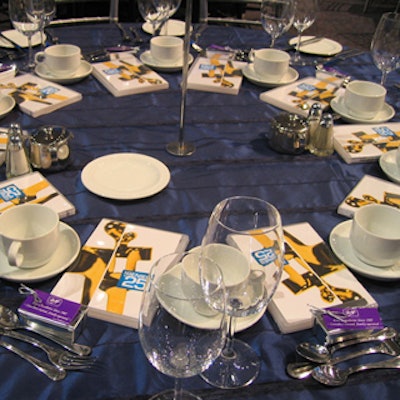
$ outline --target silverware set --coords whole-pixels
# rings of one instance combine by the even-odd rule
[[[53,380],[56,381],[66,378],[67,371],[73,370],[78,371],[85,371],[93,367],[96,362],[96,358],[90,356],[91,348],[87,346],[76,343],[71,343],[61,335],[39,326],[25,324],[20,322],[17,314],[6,307],[0,305],[0,335],[4,337],[9,337],[13,339],[31,344],[33,346],[43,350],[49,362],[46,362],[31,355],[5,340],[0,340],[0,346],[1,346],[19,356],[30,363],[41,372]],[[30,335],[16,332],[17,329],[23,329],[31,331],[48,339],[61,346],[62,348],[52,346]]]
[[[321,383],[328,386],[339,386],[345,384],[349,375],[366,370],[375,369],[381,369],[400,368],[400,344],[397,331],[390,327],[386,327],[378,331],[358,331],[355,333],[350,333],[339,336],[326,345],[313,344],[308,342],[301,343],[296,348],[296,353],[305,360],[288,364],[286,370],[289,376],[296,379],[304,379],[311,376],[316,380]],[[390,356],[392,357],[376,362],[366,363],[362,362],[358,364],[345,368],[340,368],[336,365],[365,356],[372,354],[381,354]],[[346,348],[350,350],[336,356],[336,352]],[[359,348],[362,343],[370,344],[370,346]]]

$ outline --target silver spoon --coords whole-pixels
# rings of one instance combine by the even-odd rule
[[[87,355],[91,353],[91,348],[87,346],[76,343],[70,343],[66,340],[63,340],[61,336],[54,333],[49,330],[36,326],[32,326],[26,323],[20,321],[17,314],[10,309],[0,304],[0,326],[6,330],[23,329],[34,332],[40,335],[49,339],[54,342],[71,351],[77,354],[82,355]]]
[[[343,348],[361,343],[364,343],[379,340],[377,341],[381,341],[394,338],[397,334],[396,330],[390,327],[386,327],[370,335],[362,338],[350,340],[333,345],[328,347],[323,345],[306,342],[299,344],[296,348],[297,353],[308,360],[318,363],[324,363],[329,362],[332,354],[336,351]]]
[[[389,340],[383,342],[376,346],[372,346],[368,348],[357,351],[340,356],[329,359],[329,364],[333,365],[359,357],[370,354],[387,354],[391,355],[396,356],[400,354],[400,347],[396,343],[389,339]],[[317,367],[317,363],[307,362],[296,362],[288,364],[286,369],[289,376],[296,379],[304,379],[310,376],[313,370]]]
[[[312,377],[319,382],[326,385],[331,386],[339,386],[345,384],[349,375],[359,372],[371,369],[381,369],[400,368],[400,355],[389,360],[380,361],[375,363],[363,364],[357,366],[353,366],[345,370],[340,369],[334,365],[326,364],[318,366],[314,369],[312,373]]]

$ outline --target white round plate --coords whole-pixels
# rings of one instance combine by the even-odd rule
[[[28,41],[27,36],[14,29],[10,30],[7,30],[2,32],[2,34],[17,44],[21,47],[26,48],[28,47]],[[32,46],[36,46],[40,44],[41,44],[41,35],[39,31],[32,36]],[[5,39],[1,37],[0,38],[0,47],[12,48],[15,46],[9,42]]]
[[[102,197],[119,200],[131,200],[145,198],[153,195],[161,191],[168,185],[170,178],[170,172],[166,165],[154,158],[146,155],[130,153],[116,153],[97,158],[85,166],[82,172],[81,177],[84,186],[90,191]]]
[[[15,104],[15,100],[12,96],[0,94],[0,118],[4,117],[5,116],[14,108]]]
[[[354,254],[350,240],[350,232],[352,223],[352,219],[339,224],[331,231],[329,239],[330,245],[333,251],[339,259],[351,269],[362,275],[372,279],[386,281],[400,279],[400,264],[396,264],[390,267],[381,268],[372,266],[367,264],[362,261]]]
[[[396,160],[396,156],[397,150],[392,150],[381,155],[379,159],[379,162],[380,166],[384,172],[392,181],[400,184],[400,167],[397,165]]]
[[[341,44],[333,40],[325,38],[312,43],[306,44],[300,46],[300,52],[308,54],[326,56],[332,56],[337,54],[341,52],[343,48]],[[289,45],[295,45],[298,41],[298,37],[295,37],[289,40]],[[303,41],[314,38],[314,36],[302,36],[300,41]]]
[[[364,119],[355,117],[349,114],[344,104],[343,100],[343,96],[340,96],[333,98],[330,104],[334,112],[338,114],[346,121],[350,123],[376,124],[385,122],[391,119],[395,114],[394,108],[387,103],[385,103],[383,109],[372,119]]]
[[[82,60],[80,65],[77,71],[73,75],[66,77],[58,77],[51,74],[51,73],[43,63],[38,64],[35,68],[35,72],[38,76],[42,78],[56,83],[64,84],[70,84],[78,82],[83,79],[90,75],[93,69],[92,65],[86,61]]]
[[[183,66],[183,59],[180,60],[172,64],[165,64],[155,60],[152,56],[150,51],[146,51],[140,55],[140,60],[146,65],[155,70],[163,72],[173,72],[181,70]],[[189,65],[193,62],[194,58],[190,53],[189,56]]]
[[[79,255],[81,244],[79,236],[71,227],[60,221],[60,238],[58,246],[52,259],[46,264],[38,268],[30,269],[25,269],[13,267],[10,266],[4,253],[0,251],[0,277],[7,280],[17,282],[37,282],[52,278],[66,269],[72,264]]]
[[[284,85],[289,84],[294,82],[298,79],[299,75],[297,71],[290,67],[287,73],[283,77],[280,81],[272,81],[266,80],[260,76],[255,72],[253,63],[248,63],[243,69],[243,74],[248,80],[256,85],[264,87],[275,87]]]
[[[189,304],[185,304],[178,300],[175,303],[173,298],[168,297],[168,300],[159,294],[158,298],[165,308],[169,312],[176,318],[191,326],[202,329],[209,328],[217,328],[220,321],[220,317],[206,317],[196,312],[194,308]],[[178,299],[184,297],[181,287],[181,282],[180,278],[181,274],[181,264],[178,264],[170,270],[168,274],[164,275],[165,280],[162,282],[169,287],[168,292],[173,293],[176,297]],[[248,328],[256,323],[264,314],[266,310],[266,306],[262,311],[257,314],[239,318],[235,318],[235,332],[239,332]]]
[[[178,20],[174,19],[170,19],[165,23],[163,28],[161,30],[160,35],[177,36],[184,36],[185,32],[185,22],[183,21]],[[153,33],[153,29],[151,23],[147,22],[142,25],[142,29],[147,33],[152,35]]]

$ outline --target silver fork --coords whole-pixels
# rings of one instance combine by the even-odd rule
[[[0,340],[0,345],[6,349],[16,354],[33,365],[36,368],[47,376],[54,381],[58,381],[64,379],[66,375],[66,371],[63,369],[52,365],[42,361],[26,353],[15,346],[7,342]]]
[[[41,349],[45,352],[49,360],[54,366],[59,367],[65,370],[81,370],[86,369],[92,367],[95,361],[95,358],[88,356],[82,356],[70,353],[69,351],[55,348],[55,347],[48,345],[30,336],[26,335],[13,331],[7,331],[0,328],[0,334],[19,340],[32,344],[32,345]]]

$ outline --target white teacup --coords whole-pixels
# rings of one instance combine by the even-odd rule
[[[49,72],[55,76],[62,77],[67,77],[73,75],[78,69],[81,63],[81,51],[79,47],[71,44],[60,44],[47,47],[43,52],[38,52],[35,56],[35,61],[38,63],[44,63]]]
[[[349,83],[346,87],[344,98],[344,105],[350,115],[363,119],[373,119],[384,106],[386,94],[386,89],[381,85],[373,82],[356,80]]]
[[[26,204],[13,207],[0,215],[0,234],[2,245],[2,249],[7,257],[10,266],[21,268],[37,268],[47,263],[53,255],[58,245],[59,237],[59,217],[56,211],[46,206],[37,204]]]
[[[182,59],[183,55],[183,39],[178,37],[170,36],[156,36],[151,39],[150,44],[150,49],[151,55],[157,62],[165,64],[172,64]]]
[[[254,69],[257,75],[268,81],[279,82],[284,76],[288,72],[289,68],[290,55],[286,52],[281,50],[268,48],[260,49],[254,52]]]
[[[355,255],[362,261],[370,265],[377,267],[388,267],[400,260],[400,210],[392,206],[377,204],[371,204],[360,208],[354,213],[350,235],[350,239]]]

